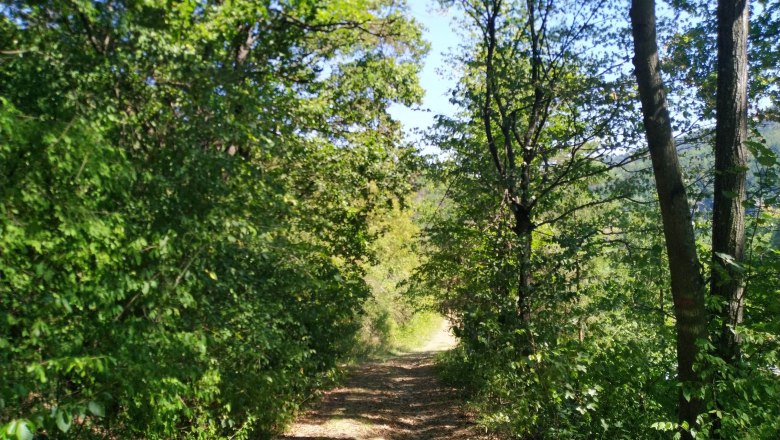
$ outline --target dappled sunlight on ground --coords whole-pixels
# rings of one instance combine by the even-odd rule
[[[462,400],[456,390],[445,386],[438,380],[434,367],[435,353],[452,348],[456,342],[445,323],[433,338],[419,351],[381,362],[369,363],[355,368],[343,385],[326,393],[318,407],[304,414],[288,431],[284,439],[298,439],[323,440],[327,439],[394,440],[429,439],[434,440],[489,438],[482,434],[462,408]]]

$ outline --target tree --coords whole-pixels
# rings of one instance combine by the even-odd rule
[[[0,360],[0,437],[27,438],[31,431],[50,437],[187,438],[263,437],[279,429],[311,392],[332,378],[340,360],[350,350],[368,292],[361,263],[370,253],[369,216],[379,216],[396,193],[407,194],[414,150],[401,144],[399,126],[386,111],[391,103],[414,103],[421,94],[415,78],[424,49],[418,25],[405,16],[403,4],[389,0],[333,1],[187,1],[168,3],[128,0],[97,1],[15,0],[0,5]]]
[[[673,1],[673,14],[661,14],[658,34],[665,52],[659,54],[653,3],[637,2],[632,11],[635,60],[642,106],[633,99],[637,82],[620,53],[610,60],[619,66],[604,79],[592,68],[608,69],[607,57],[592,59],[587,51],[596,36],[632,52],[614,19],[605,21],[616,28],[613,34],[595,24],[579,33],[567,31],[597,7],[608,16],[607,4],[591,3],[569,9],[566,2],[455,1],[465,13],[467,37],[461,57],[460,83],[452,98],[463,110],[456,118],[441,118],[433,139],[445,153],[431,173],[443,186],[443,200],[426,229],[430,254],[417,274],[418,291],[436,291],[440,306],[453,315],[462,346],[449,357],[448,374],[473,392],[488,427],[522,438],[658,438],[662,431],[684,430],[679,435],[737,435],[769,439],[777,430],[777,405],[768,404],[778,385],[765,366],[777,364],[776,331],[765,319],[777,306],[768,304],[767,278],[774,280],[776,256],[767,252],[771,216],[763,204],[771,199],[772,174],[757,166],[772,167],[776,162],[766,143],[747,142],[758,154],[750,170],[760,170],[752,227],[756,254],[743,260],[744,280],[761,297],[746,302],[745,357],[728,365],[709,344],[722,327],[707,314],[713,312],[703,268],[698,254],[709,245],[712,155],[708,145],[715,122],[715,72],[703,68],[716,58],[705,50],[701,58],[681,55],[677,47],[709,48],[711,33],[690,31],[711,24],[707,2]],[[530,314],[523,317],[523,261],[530,261]],[[593,110],[592,104],[609,95],[626,119]],[[644,153],[643,143],[633,136],[647,137],[651,155],[624,167],[610,166]],[[576,151],[576,142],[600,130],[602,121],[607,124],[602,137],[593,138]],[[532,22],[538,25],[539,57],[535,57]],[[599,161],[585,153],[603,147],[606,155]],[[562,48],[562,40],[579,49],[572,54]],[[706,413],[723,417],[720,429]],[[535,102],[545,118],[534,118]],[[678,17],[685,27],[671,30]],[[622,86],[632,83],[631,98]],[[670,73],[669,88],[660,78]],[[643,114],[644,125],[631,115]],[[530,128],[532,142],[523,143]],[[696,202],[692,214],[689,193]],[[535,84],[534,63],[540,71]]]
[[[660,61],[657,44],[654,0],[633,0],[630,13],[634,40],[634,63],[644,122],[662,215],[664,233],[668,255],[677,332],[678,379],[683,385],[679,393],[679,418],[692,427],[697,425],[696,419],[702,410],[702,401],[698,394],[701,378],[693,368],[699,348],[696,342],[707,337],[707,325],[705,303],[705,285],[701,274],[686,191],[672,133],[671,120],[660,70]]]
[[[744,304],[744,288],[739,266],[743,260],[745,241],[745,212],[747,163],[746,156],[748,101],[747,85],[748,80],[747,44],[749,29],[748,0],[719,0],[718,7],[717,105],[716,109],[714,204],[713,208],[711,293],[722,301],[722,330],[718,342],[718,350],[721,357],[731,364],[739,357],[739,339],[737,326],[742,323]]]
[[[718,38],[715,155],[714,212],[712,226],[712,254],[711,293],[720,298],[725,307],[721,314],[723,325],[718,344],[718,353],[730,364],[739,354],[739,340],[735,328],[742,320],[744,294],[739,266],[744,250],[744,201],[746,197],[746,174],[745,143],[747,139],[747,65],[748,1],[724,1],[718,3]],[[655,6],[653,1],[633,1],[631,15],[636,55],[634,62],[647,135],[663,217],[677,321],[679,381],[696,383],[702,380],[692,368],[698,351],[697,342],[706,338],[706,312],[704,304],[704,287],[699,270],[694,231],[691,226],[688,201],[677,156],[660,68],[655,27]],[[701,399],[697,396],[690,398],[680,395],[680,419],[692,427],[697,425],[696,418],[703,409]]]
[[[612,153],[617,135],[612,129],[616,126],[624,109],[616,96],[623,94],[621,83],[604,80],[612,69],[603,67],[604,60],[577,51],[602,29],[597,25],[607,9],[601,0],[578,5],[582,13],[570,22],[566,17],[567,5],[549,0],[509,1],[497,0],[467,1],[458,2],[480,38],[465,62],[469,67],[469,77],[463,81],[462,106],[479,110],[472,113],[468,132],[480,128],[477,136],[483,140],[494,168],[495,186],[492,190],[511,213],[513,224],[508,232],[517,236],[519,242],[513,246],[517,262],[516,301],[517,317],[529,336],[534,307],[533,254],[534,231],[541,227],[552,225],[582,209],[617,200],[627,194],[615,193],[576,201],[559,197],[563,192],[578,185],[591,183],[600,176],[635,159],[637,155],[628,155],[616,160]]]

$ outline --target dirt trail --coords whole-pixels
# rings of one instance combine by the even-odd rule
[[[396,357],[386,361],[364,364],[352,370],[343,385],[327,392],[316,408],[302,415],[296,423],[289,428],[283,439],[325,440],[330,439],[380,440],[401,440],[424,439],[429,440],[488,439],[462,409],[462,401],[455,390],[445,386],[438,380],[433,364],[435,353],[452,348],[456,342],[445,322],[437,333],[420,351]]]

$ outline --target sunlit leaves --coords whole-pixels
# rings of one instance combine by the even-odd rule
[[[12,435],[26,435],[21,423],[29,419],[30,432],[105,432],[117,437],[239,436],[276,430],[313,388],[322,386],[350,346],[367,292],[360,263],[369,252],[368,216],[407,189],[413,150],[398,147],[399,130],[385,110],[392,102],[411,103],[420,98],[415,67],[424,48],[417,29],[391,2],[341,2],[339,8],[310,1],[262,2],[61,2],[15,2],[2,11],[0,37],[23,52],[10,57],[3,53],[0,71],[0,195],[0,362],[1,423],[14,423]],[[339,76],[320,75],[325,69]]]

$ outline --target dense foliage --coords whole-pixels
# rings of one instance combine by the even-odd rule
[[[49,1],[9,1],[0,6],[0,391],[0,437],[28,439],[36,432],[51,438],[257,438],[277,430],[311,392],[332,377],[338,360],[350,351],[369,289],[362,277],[372,235],[369,218],[408,190],[411,151],[399,145],[399,128],[386,111],[391,103],[411,104],[421,97],[415,76],[423,46],[419,29],[393,1],[181,1]]]
[[[707,293],[705,337],[695,345],[696,386],[679,381],[678,305],[672,294],[666,242],[630,57],[632,42],[626,4],[600,0],[441,0],[438,5],[454,9],[463,44],[451,58],[460,81],[451,96],[461,113],[440,118],[426,139],[443,152],[427,162],[402,136],[387,107],[419,103],[422,93],[416,78],[427,45],[400,0],[10,0],[0,4],[0,438],[267,438],[279,432],[303,404],[337,377],[342,360],[407,348],[441,323],[433,313],[417,313],[425,305],[448,315],[461,342],[442,362],[444,376],[468,390],[483,425],[510,439],[647,439],[671,437],[773,439],[780,437],[780,134],[778,111],[778,0],[756,0],[750,24],[749,115],[745,252],[741,259],[720,255],[727,271],[701,258],[701,273],[737,277],[744,286],[744,316],[730,326],[722,298]],[[714,157],[717,83],[715,4],[704,0],[673,0],[659,14],[660,55],[684,177],[698,255],[712,254]],[[678,418],[679,397],[703,403],[693,426]],[[738,356],[726,357],[717,349],[725,329],[739,335]]]
[[[426,212],[430,197],[425,197],[421,191],[416,197],[409,196],[410,206],[403,207],[396,203],[392,210],[370,220],[372,230],[379,236],[372,246],[374,259],[367,265],[365,279],[372,293],[364,305],[365,312],[354,353],[357,357],[379,356],[416,349],[425,344],[432,334],[441,328],[442,316],[408,295],[408,280],[412,274],[421,264],[419,245],[421,213]]]
[[[627,6],[599,2],[467,0],[442,2],[461,11],[464,43],[458,56],[460,81],[452,100],[462,108],[456,118],[441,118],[431,138],[445,153],[432,173],[447,190],[442,209],[429,219],[426,234],[430,245],[426,262],[416,274],[417,292],[436,292],[441,310],[452,316],[462,345],[443,363],[445,376],[468,389],[485,425],[513,438],[669,438],[693,427],[677,422],[677,393],[706,402],[698,419],[697,438],[776,438],[780,432],[777,311],[780,280],[777,243],[778,213],[778,125],[759,122],[773,119],[776,77],[776,49],[760,42],[751,48],[757,61],[751,68],[751,129],[748,186],[746,260],[735,264],[746,284],[744,321],[734,329],[742,337],[742,354],[738,362],[725,362],[714,347],[722,325],[717,311],[724,307],[716,297],[708,297],[711,327],[695,366],[705,380],[702,388],[681,387],[676,378],[675,316],[661,219],[649,158],[643,157],[644,135],[630,62],[623,54],[630,53]],[[714,99],[714,3],[674,2],[662,24],[664,73],[671,76],[670,99],[701,255],[709,253],[712,213]],[[754,18],[754,35],[776,28],[777,4],[759,1],[762,13]],[[530,238],[523,237],[517,214],[528,213]],[[530,283],[524,286],[522,273],[530,265]]]

